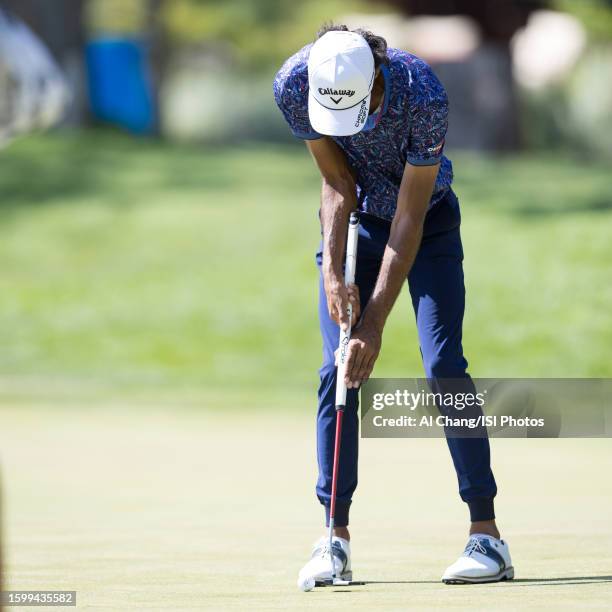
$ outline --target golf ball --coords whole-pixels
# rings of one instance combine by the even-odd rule
[[[298,579],[298,586],[302,591],[307,592],[312,590],[315,586],[315,579],[312,577],[306,577]]]

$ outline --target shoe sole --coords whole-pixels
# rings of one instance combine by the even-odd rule
[[[514,567],[510,567],[503,570],[495,576],[488,576],[480,578],[464,577],[459,576],[451,578],[443,578],[442,582],[446,584],[478,584],[505,581],[514,579]]]

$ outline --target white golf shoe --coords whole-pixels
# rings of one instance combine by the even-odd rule
[[[514,578],[514,572],[508,546],[506,542],[484,534],[471,534],[463,554],[456,562],[449,566],[442,577],[442,581],[447,584],[457,584],[494,582],[505,580],[510,580]]]
[[[298,586],[301,588],[303,584],[313,580],[317,584],[330,583],[332,580],[332,571],[328,537],[324,536],[315,543],[311,554],[311,558],[299,572],[298,581]],[[333,559],[336,572],[336,577],[342,580],[352,580],[350,549],[350,545],[349,541],[339,537],[334,536],[332,540]]]

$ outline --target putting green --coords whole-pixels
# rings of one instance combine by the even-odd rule
[[[410,608],[502,609],[611,607],[612,603],[612,457],[610,440],[493,440],[494,466],[500,490],[497,506],[500,527],[510,544],[518,579],[505,585],[445,586],[438,581],[443,569],[460,553],[465,542],[466,510],[457,497],[453,471],[445,444],[440,440],[363,440],[361,448],[360,485],[352,514],[354,579],[368,581],[365,586],[317,589],[307,594],[298,591],[294,580],[313,540],[321,535],[321,511],[314,497],[313,419],[300,412],[233,413],[116,405],[66,410],[55,406],[34,408],[3,406],[1,436],[4,508],[5,589],[76,589],[79,609],[234,609],[289,610],[312,609],[396,610]]]

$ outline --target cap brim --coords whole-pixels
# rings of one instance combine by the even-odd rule
[[[356,134],[362,130],[368,118],[371,94],[369,95],[359,103],[349,109],[341,110],[333,110],[325,107],[320,104],[309,91],[308,104],[308,109],[309,119],[312,127],[318,134],[333,136],[348,136]]]

